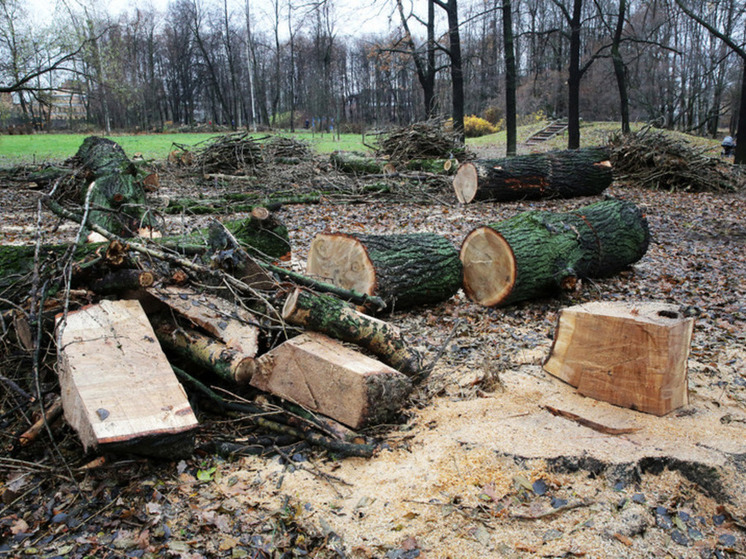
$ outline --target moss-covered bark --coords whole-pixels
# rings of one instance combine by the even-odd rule
[[[460,167],[454,180],[454,190],[469,192],[467,196],[459,196],[467,203],[473,200],[506,201],[525,199],[556,198],[568,198],[582,196],[598,195],[612,183],[612,170],[608,162],[608,151],[602,148],[585,148],[578,150],[570,150],[526,155],[494,160],[484,159],[465,163]],[[471,184],[475,179],[477,184]]]
[[[334,151],[330,156],[330,160],[333,166],[338,170],[345,173],[358,175],[369,174],[382,174],[384,171],[384,164],[376,159],[357,152]]]
[[[283,318],[289,323],[320,332],[339,340],[356,344],[368,350],[380,358],[380,360],[410,377],[418,377],[421,373],[421,357],[418,352],[411,348],[398,328],[383,321],[365,315],[333,296],[313,293],[302,289],[296,289],[288,298],[283,308]]]
[[[486,306],[505,305],[553,293],[564,287],[568,279],[596,277],[620,271],[640,259],[647,250],[649,235],[647,222],[641,212],[632,204],[623,200],[610,199],[569,213],[527,212],[493,225],[477,228],[468,235],[461,247],[461,258],[464,264],[464,289],[468,296],[477,302]]]
[[[76,155],[80,164],[88,173],[95,184],[91,193],[90,204],[93,209],[89,216],[89,220],[120,236],[133,236],[139,227],[150,226],[150,221],[145,203],[145,193],[140,174],[137,168],[129,159],[119,145],[109,139],[91,136],[84,140]],[[82,194],[83,202],[87,194],[87,187]]]
[[[451,298],[462,285],[462,266],[457,250],[445,237],[432,233],[417,233],[394,235],[372,235],[362,234],[352,236],[364,246],[375,271],[375,289],[373,293],[385,301],[389,309],[398,308],[409,308],[425,304],[433,304]]]

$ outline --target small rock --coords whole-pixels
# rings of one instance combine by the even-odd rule
[[[634,503],[643,504],[647,501],[644,494],[640,493],[636,493],[631,498]]]
[[[719,514],[721,515],[713,515],[712,519],[714,524],[717,526],[722,525],[725,521],[725,515]]]

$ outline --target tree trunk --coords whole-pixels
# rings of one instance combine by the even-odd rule
[[[649,234],[646,219],[633,204],[621,200],[611,199],[568,213],[526,212],[495,225],[479,227],[471,232],[463,242],[460,255],[464,266],[464,290],[472,300],[485,306],[505,305],[550,294],[574,284],[575,278],[594,277],[620,271],[641,258],[648,246]]]
[[[612,183],[612,171],[608,151],[604,148],[587,148],[580,150],[572,150],[529,155],[495,160],[478,160],[461,164],[452,183],[458,200],[464,204],[476,200],[507,201],[525,199],[554,198],[567,198],[600,194]]]
[[[742,57],[743,69],[741,88],[738,125],[736,139],[737,137],[737,142],[734,160],[735,165],[736,164],[746,165],[746,57]]]
[[[517,115],[516,94],[517,76],[514,49],[514,39],[512,21],[512,5],[510,0],[503,0],[502,14],[503,16],[503,28],[504,52],[506,71],[506,112],[505,116],[507,139],[507,156],[515,156],[517,151]]]
[[[84,140],[76,155],[81,165],[94,180],[95,185],[91,194],[90,203],[92,209],[88,220],[120,236],[130,237],[135,235],[140,227],[150,226],[150,221],[145,210],[145,191],[136,166],[130,161],[120,146],[107,138],[91,136]],[[86,191],[82,195],[85,200]]]
[[[355,175],[372,174],[382,174],[386,170],[384,164],[376,159],[357,152],[334,151],[330,156],[330,160],[334,168],[342,172]]]
[[[570,34],[570,60],[568,82],[568,149],[578,149],[580,145],[580,83],[582,75],[580,68],[580,59],[581,41],[580,37],[582,8],[582,0],[573,0],[573,11],[572,16],[569,22],[571,31]]]
[[[611,55],[620,98],[620,105],[622,133],[628,134],[630,131],[629,102],[625,67],[620,50],[620,44],[626,16],[626,0],[619,0],[619,11],[611,49]]]
[[[297,288],[288,297],[283,307],[282,314],[283,318],[290,323],[323,333],[338,340],[354,343],[370,351],[382,361],[408,376],[416,378],[421,374],[421,355],[409,346],[398,328],[383,321],[362,314],[333,296],[318,294]]]
[[[315,237],[309,250],[306,273],[344,288],[382,298],[390,309],[400,309],[447,300],[457,292],[462,282],[462,268],[457,251],[446,238],[433,233],[390,235],[319,234]]]

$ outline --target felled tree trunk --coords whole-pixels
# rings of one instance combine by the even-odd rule
[[[91,211],[89,221],[97,224],[109,231],[121,236],[134,236],[141,227],[147,227],[151,225],[145,206],[145,191],[136,166],[132,163],[118,144],[108,139],[94,136],[90,136],[84,140],[77,153],[76,157],[95,184],[90,197],[91,208],[102,208]],[[84,200],[88,189],[83,194]]]
[[[237,221],[232,221],[225,223],[225,227],[235,238],[241,244],[253,255],[265,258],[287,261],[291,259],[291,249],[287,227],[264,207],[254,207],[249,218]]]
[[[581,149],[527,155],[495,160],[479,160],[463,163],[459,168],[453,181],[454,191],[460,203],[468,203],[474,200],[507,201],[524,199],[561,198],[596,195],[604,191],[612,183],[612,170],[607,150],[603,148],[587,148]]]
[[[408,171],[421,171],[439,174],[454,174],[456,170],[458,162],[456,159],[414,159],[407,162],[405,166]]]
[[[306,290],[296,288],[287,298],[282,311],[283,319],[290,323],[323,333],[339,340],[354,343],[368,350],[377,356],[380,360],[408,376],[417,378],[421,373],[421,355],[409,346],[398,328],[383,321],[364,315],[333,296],[312,293]]]
[[[620,271],[641,258],[647,250],[649,239],[647,221],[635,205],[621,200],[611,199],[569,213],[527,212],[497,224],[477,228],[468,235],[462,244],[460,256],[464,266],[464,290],[472,300],[485,306],[505,305],[553,293],[570,284],[574,278],[595,277]]]
[[[458,291],[462,282],[462,268],[457,251],[445,237],[432,233],[389,235],[320,234],[315,237],[309,250],[307,269],[309,274],[338,286],[365,294],[378,296],[384,300],[389,308],[405,308],[435,303],[448,299]]]
[[[345,173],[358,175],[367,174],[380,174],[394,171],[393,166],[388,167],[383,163],[376,159],[357,152],[334,151],[330,156],[330,160],[335,169]]]

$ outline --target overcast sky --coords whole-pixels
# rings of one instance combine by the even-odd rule
[[[336,27],[339,34],[348,35],[360,35],[385,31],[388,26],[388,17],[392,14],[393,2],[385,0],[334,0],[336,19]],[[95,2],[84,0],[84,4],[94,4],[97,11],[115,16],[127,11],[131,11],[138,7],[143,8],[152,7],[164,14],[172,0],[95,0]],[[56,0],[26,0],[27,9],[34,20],[40,23],[49,23],[54,16],[54,9],[57,4]],[[255,19],[258,28],[262,27],[261,22],[266,12],[272,8],[269,0],[250,0],[252,15]],[[244,12],[245,0],[228,0],[229,9],[238,16],[242,16]],[[206,4],[222,7],[222,0],[201,0]],[[308,3],[306,0],[295,0],[294,5],[300,8]],[[80,4],[75,0],[67,0],[72,7]]]

